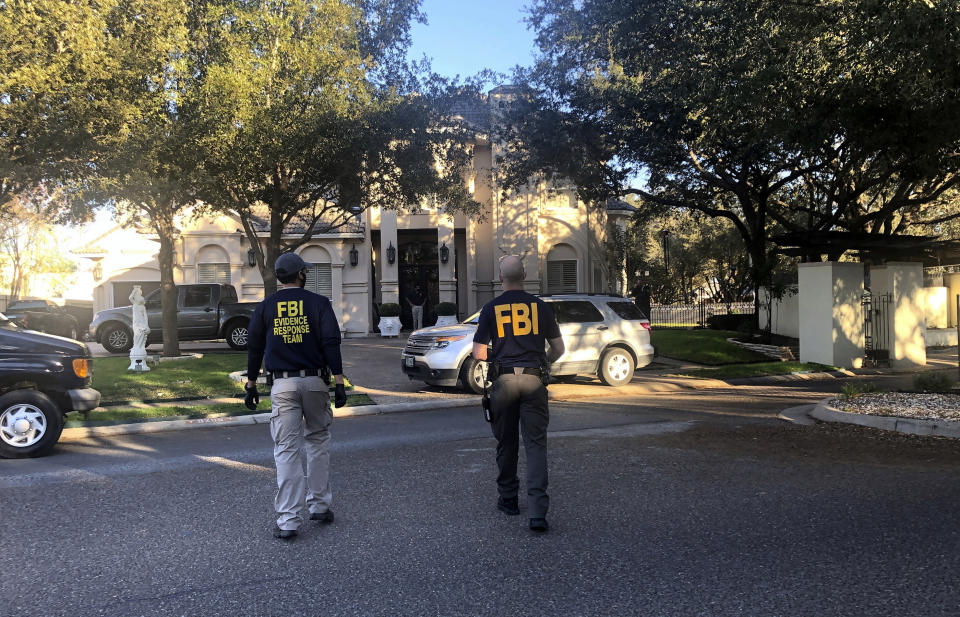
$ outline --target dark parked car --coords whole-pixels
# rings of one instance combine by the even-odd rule
[[[27,329],[60,336],[77,340],[80,334],[80,330],[77,319],[63,308],[47,300],[24,300],[10,303],[4,313],[8,319]]]
[[[64,415],[71,411],[90,411],[100,404],[100,393],[91,387],[92,361],[90,352],[85,344],[65,338],[23,329],[0,313],[0,457],[13,458],[41,456],[49,452],[60,437],[64,424]]]
[[[177,317],[178,341],[225,339],[233,349],[246,350],[249,319],[257,303],[239,303],[236,291],[232,285],[220,284],[194,284],[178,286]],[[127,353],[133,345],[132,322],[132,306],[124,306],[97,312],[89,327],[89,340],[101,343],[110,353]],[[162,342],[162,312],[159,288],[145,297],[149,331],[147,344]]]

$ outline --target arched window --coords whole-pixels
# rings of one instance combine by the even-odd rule
[[[547,254],[547,293],[551,294],[568,293],[578,293],[578,260],[576,251],[572,246],[565,244],[558,244]]]
[[[228,254],[225,249],[218,245],[208,245],[201,248],[197,255],[197,282],[201,284],[231,284],[231,271]]]
[[[310,246],[303,250],[300,256],[311,266],[307,273],[307,278],[305,289],[324,296],[330,299],[332,296],[332,278],[331,259],[327,250],[319,246]]]

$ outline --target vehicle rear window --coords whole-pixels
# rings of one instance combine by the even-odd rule
[[[589,301],[577,301],[568,301],[550,302],[549,304],[554,313],[559,324],[570,323],[578,323],[603,322],[603,317],[599,310]]]
[[[237,293],[234,287],[229,285],[225,285],[221,287],[221,301],[224,303],[238,303],[238,298]]]
[[[634,302],[617,301],[619,302],[608,302],[607,304],[620,318],[627,320],[644,320],[648,319]]]
[[[187,287],[185,290],[183,305],[185,307],[207,307],[210,303],[212,288],[203,286],[205,287]]]
[[[46,308],[46,302],[41,300],[42,301],[23,301],[11,303],[7,309],[8,311],[23,310],[28,310],[42,308]]]

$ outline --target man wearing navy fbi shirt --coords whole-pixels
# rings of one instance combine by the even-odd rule
[[[530,530],[545,533],[548,529],[546,515],[549,505],[547,463],[547,430],[549,418],[546,383],[548,379],[547,364],[556,361],[564,352],[564,345],[558,325],[548,304],[523,290],[525,273],[520,256],[508,255],[500,260],[500,278],[505,292],[482,307],[473,344],[473,357],[479,361],[489,360],[493,390],[490,396],[493,434],[498,441],[496,455],[499,472],[497,480],[499,496],[497,507],[507,515],[519,515],[517,467],[519,447],[519,427],[522,431],[527,460],[527,502]],[[492,341],[492,356],[487,358],[487,345]]]
[[[273,439],[278,488],[275,500],[277,518],[274,536],[281,539],[290,539],[297,535],[303,508],[308,508],[310,520],[331,524],[335,518],[330,508],[332,493],[329,484],[329,426],[332,420],[327,376],[332,373],[335,381],[335,407],[342,407],[346,402],[342,368],[340,328],[330,302],[326,297],[304,290],[308,266],[297,254],[285,253],[276,259],[275,272],[282,287],[258,305],[251,318],[248,330],[248,399],[254,396],[253,409],[256,403],[256,381],[263,361],[268,380],[272,384],[270,429]],[[301,447],[306,452],[306,477],[303,470]]]

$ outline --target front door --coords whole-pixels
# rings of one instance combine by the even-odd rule
[[[399,290],[401,309],[401,323],[404,329],[410,329],[413,325],[411,307],[407,300],[408,295],[413,293],[416,285],[420,285],[426,298],[423,317],[423,326],[433,325],[436,320],[435,308],[439,297],[439,276],[438,249],[435,240],[419,240],[400,242],[399,255]]]

